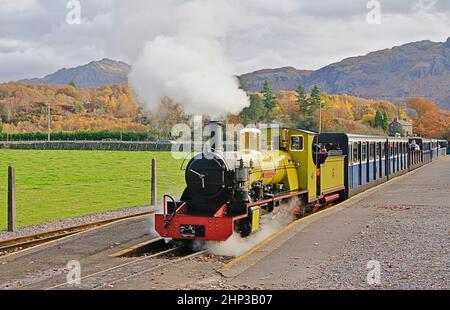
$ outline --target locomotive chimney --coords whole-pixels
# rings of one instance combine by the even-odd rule
[[[222,152],[224,151],[223,144],[223,128],[224,124],[222,122],[216,121],[210,121],[206,127],[209,138],[208,145],[209,143],[209,149],[214,152]]]

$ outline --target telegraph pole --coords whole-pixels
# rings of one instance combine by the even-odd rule
[[[49,102],[48,104],[48,140],[50,143],[51,139],[51,107]]]
[[[320,100],[319,109],[319,134],[323,133],[322,132],[322,99]]]

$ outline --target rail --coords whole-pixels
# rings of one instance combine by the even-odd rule
[[[16,238],[0,241],[0,257],[5,255],[16,252],[19,250],[30,249],[36,246],[43,244],[69,236],[78,233],[95,228],[105,226],[112,223],[116,223],[116,222],[148,215],[155,213],[155,211],[149,211],[136,214],[95,222],[60,229]]]

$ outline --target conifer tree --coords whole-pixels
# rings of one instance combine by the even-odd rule
[[[275,96],[272,91],[271,87],[268,81],[266,80],[264,83],[263,88],[261,92],[263,93],[263,102],[264,106],[268,111],[269,112],[273,110],[277,104],[277,100]]]

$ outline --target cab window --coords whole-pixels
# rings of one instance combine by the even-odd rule
[[[304,147],[303,142],[303,136],[291,136],[291,151],[303,151]]]

